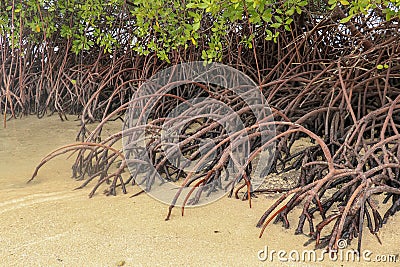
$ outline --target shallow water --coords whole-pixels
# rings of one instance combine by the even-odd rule
[[[253,200],[253,208],[248,208],[247,202],[226,198],[202,207],[185,210],[185,216],[181,218],[179,209],[174,209],[171,221],[164,221],[168,207],[144,194],[132,198],[128,197],[139,190],[135,188],[128,188],[129,195],[120,194],[115,197],[107,197],[98,192],[92,200],[87,197],[93,185],[81,190],[72,190],[81,184],[71,178],[71,165],[74,158],[69,159],[64,155],[46,164],[32,183],[26,184],[39,160],[52,150],[63,145],[74,142],[79,122],[70,116],[68,121],[63,122],[56,116],[39,119],[32,117],[12,120],[7,123],[7,129],[0,128],[0,235],[0,266],[116,266],[123,263],[127,266],[282,266],[365,266],[366,262],[362,260],[358,263],[344,261],[302,262],[280,262],[276,255],[273,261],[260,262],[256,254],[266,246],[270,250],[297,250],[301,253],[305,249],[312,249],[314,245],[302,246],[309,239],[304,235],[293,236],[300,210],[298,208],[290,217],[291,229],[284,229],[279,225],[270,224],[261,240],[258,236],[260,230],[254,226],[261,215],[273,202],[274,198],[270,196],[260,196]],[[400,217],[397,213],[379,233],[383,246],[365,229],[363,248],[373,251],[372,258],[376,255],[399,254],[400,244],[397,228],[400,224]],[[120,122],[115,122],[104,131],[110,134],[121,127]],[[374,262],[367,266],[380,266],[383,264]],[[396,263],[387,263],[388,266],[396,266]],[[349,249],[356,247],[355,241]]]

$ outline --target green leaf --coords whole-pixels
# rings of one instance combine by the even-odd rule
[[[276,28],[276,29],[280,27],[282,24],[280,23],[274,23],[270,25],[272,28]]]
[[[294,14],[295,10],[295,9],[293,6],[292,8],[288,10],[284,13],[286,13],[286,15],[291,16]]]
[[[346,0],[340,0],[340,3],[345,6],[350,5],[350,3]]]
[[[351,15],[349,16],[344,18],[340,20],[340,23],[346,23],[350,21],[352,17]]]
[[[297,4],[301,7],[305,7],[304,6],[308,5],[308,1],[302,1]]]
[[[249,22],[253,23],[254,24],[258,24],[261,20],[260,16],[257,14],[255,15],[254,15],[249,18]]]
[[[389,65],[388,64],[384,64],[384,68],[387,69],[389,68]]]
[[[204,49],[202,52],[202,59],[206,60],[208,58],[207,55],[206,51]]]
[[[198,6],[194,3],[188,3],[186,6],[186,8],[195,8]]]
[[[274,15],[276,16],[274,16],[275,20],[279,23],[282,23],[283,21],[283,19],[279,16]]]
[[[381,70],[385,67],[383,65],[379,64],[379,66],[378,64],[376,68],[379,70]]]
[[[272,9],[269,9],[265,10],[262,16],[262,19],[266,22],[271,22],[272,20]]]
[[[275,33],[273,41],[276,43],[277,43],[277,39],[280,33],[279,31]]]
[[[392,16],[391,17],[391,13],[389,12],[387,13],[386,13],[385,17],[386,21],[390,21]]]
[[[200,29],[200,22],[197,22],[193,24],[193,31],[196,31]]]
[[[292,18],[288,18],[285,22],[286,25],[288,25],[292,23],[293,21],[293,19]]]
[[[202,9],[206,9],[209,5],[206,3],[200,3],[196,5],[198,6],[197,7]]]

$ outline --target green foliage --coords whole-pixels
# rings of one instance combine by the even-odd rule
[[[329,9],[332,10],[338,6],[348,9],[348,15],[339,22],[346,23],[350,21],[353,17],[358,15],[362,15],[366,16],[371,14],[375,11],[381,12],[385,15],[385,19],[388,21],[395,17],[400,19],[400,0],[354,0],[350,2],[347,0],[328,0]]]
[[[116,33],[113,29],[113,22],[120,12],[123,2],[122,0],[87,0],[83,1],[71,0],[62,0],[58,1],[46,0],[24,0],[17,3],[10,1],[6,3],[2,3],[6,7],[0,9],[0,29],[0,34],[15,38],[9,40],[15,48],[21,45],[19,41],[20,37],[30,42],[40,43],[56,34],[72,42],[71,50],[77,54],[81,51],[91,49],[95,43],[104,48],[105,52],[111,52],[117,43],[114,37]]]
[[[299,15],[310,7],[309,0],[285,0],[278,2],[270,0],[188,0],[184,2],[176,0],[134,0],[130,1],[118,0],[62,0],[58,1],[48,0],[22,0],[18,2],[8,0],[0,4],[0,35],[7,36],[9,43],[16,48],[26,41],[40,44],[47,38],[56,35],[71,43],[71,51],[78,54],[82,51],[91,49],[96,46],[102,49],[107,53],[112,53],[122,42],[144,56],[154,52],[160,59],[168,61],[172,51],[193,48],[202,50],[202,58],[207,61],[221,60],[223,51],[229,41],[228,34],[234,34],[241,38],[241,44],[252,49],[254,38],[262,34],[266,40],[276,41],[280,34],[286,31],[291,31],[291,26]],[[386,20],[400,17],[400,0],[329,0],[321,3],[327,13],[338,6],[346,12],[346,17],[342,19],[341,24],[349,21],[355,16],[371,14],[372,10],[380,10],[384,15]]]
[[[180,1],[170,0],[158,0],[151,3],[145,0],[135,0],[131,13],[135,18],[135,33],[141,40],[136,43],[135,51],[145,54],[155,51],[161,59],[169,60],[166,56],[170,51],[180,48],[186,49],[190,44],[198,48],[201,42],[202,58],[209,61],[221,59],[224,45],[227,41],[226,36],[229,31],[239,31],[248,24],[255,27],[265,27],[266,36],[267,40],[276,40],[279,34],[278,28],[283,28],[290,31],[290,25],[293,21],[293,16],[302,13],[302,9],[307,5],[308,1],[294,0],[287,0],[279,4],[271,0],[191,0],[186,2],[186,6],[181,6]],[[250,34],[242,37],[242,43],[251,49],[254,36]]]

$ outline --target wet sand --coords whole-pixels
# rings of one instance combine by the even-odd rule
[[[293,235],[301,209],[297,209],[289,218],[291,225],[290,229],[285,229],[278,225],[271,224],[262,238],[258,238],[260,230],[254,226],[262,214],[277,197],[261,195],[253,201],[253,208],[249,208],[246,202],[225,197],[220,200],[205,206],[185,210],[185,216],[181,217],[179,208],[174,210],[170,221],[163,221],[169,207],[144,194],[132,198],[128,197],[138,190],[129,186],[127,195],[119,194],[115,197],[103,195],[101,188],[92,199],[87,198],[93,184],[81,190],[72,190],[81,184],[71,178],[71,167],[74,157],[68,160],[65,154],[45,165],[32,183],[26,184],[36,166],[42,157],[57,147],[74,142],[79,123],[70,115],[68,121],[62,123],[56,115],[39,120],[34,117],[25,118],[9,121],[6,129],[0,127],[0,266],[207,266],[382,266],[382,263],[368,263],[362,260],[358,263],[343,261],[330,261],[326,253],[324,262],[280,262],[275,253],[274,261],[267,260],[262,263],[256,255],[267,246],[269,250],[302,251],[306,249],[313,249],[313,244],[306,247],[302,246],[308,239],[305,235]],[[371,260],[377,255],[399,254],[400,250],[398,231],[400,216],[390,217],[389,223],[379,232],[382,245],[365,228],[363,242],[363,250],[372,250]],[[118,121],[109,128],[119,129]],[[397,266],[398,263],[387,263],[387,266]],[[355,248],[355,241],[347,249]],[[317,250],[318,257],[322,251]]]

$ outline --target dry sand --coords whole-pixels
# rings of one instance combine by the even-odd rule
[[[358,263],[342,261],[307,262],[280,262],[275,255],[273,263],[269,260],[261,263],[256,254],[266,246],[271,250],[297,250],[301,253],[304,249],[312,249],[314,245],[302,246],[309,239],[304,235],[297,236],[293,235],[300,210],[290,216],[291,228],[286,230],[279,225],[270,225],[262,238],[258,238],[259,230],[255,225],[260,216],[275,199],[270,196],[260,196],[253,200],[253,208],[249,208],[247,202],[226,198],[199,208],[187,209],[184,217],[180,217],[180,210],[174,209],[171,221],[163,221],[169,207],[143,194],[133,198],[128,197],[138,189],[129,188],[129,195],[120,194],[115,197],[107,197],[98,192],[93,199],[87,199],[91,186],[82,190],[72,191],[81,184],[70,178],[72,159],[63,156],[45,165],[33,183],[25,184],[36,165],[44,155],[56,148],[74,141],[78,123],[71,116],[68,122],[61,122],[56,115],[41,120],[31,117],[9,121],[6,129],[0,128],[0,250],[0,266],[206,266],[382,266],[382,263],[367,263],[362,260]],[[371,260],[377,255],[398,254],[400,250],[398,232],[400,218],[398,214],[378,233],[384,245],[379,244],[375,237],[364,231],[363,249],[372,251]],[[387,263],[387,266],[398,266],[398,263]],[[354,241],[348,249],[354,248]]]

